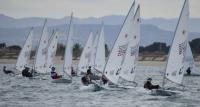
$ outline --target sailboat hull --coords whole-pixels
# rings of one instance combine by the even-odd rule
[[[66,79],[62,78],[60,79],[56,79],[52,80],[52,83],[72,83],[72,80],[70,79]]]
[[[152,91],[151,89],[151,93],[152,95],[165,96],[173,96],[178,94],[178,92],[176,91],[167,90],[163,89],[153,89]]]

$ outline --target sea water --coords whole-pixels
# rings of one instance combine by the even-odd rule
[[[80,90],[81,84],[81,77],[77,77],[73,78],[73,82],[71,84],[59,83],[53,83],[49,75],[45,75],[42,79],[31,79],[18,76],[7,75],[3,73],[2,68],[3,65],[0,65],[1,70],[0,73],[0,107],[199,107],[200,103],[200,76],[192,77],[184,77],[184,84],[189,87],[184,87],[184,91],[181,91],[181,94],[174,96],[155,96],[141,90],[145,80],[149,77],[152,77],[153,81],[153,84],[162,84],[162,75],[165,67],[155,67],[147,66],[149,67],[139,66],[137,69],[137,75],[135,80],[138,84],[137,88],[129,89],[125,89],[118,91],[112,91],[106,90],[96,91],[96,92]],[[62,65],[57,65],[57,71],[60,71],[62,69]],[[9,67],[14,67],[14,65],[6,65]],[[175,85],[173,86],[182,88],[183,87]]]

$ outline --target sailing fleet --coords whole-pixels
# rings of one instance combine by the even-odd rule
[[[88,67],[92,67],[92,72],[97,75],[105,76],[109,82],[107,83],[114,85],[118,88],[120,87],[127,88],[135,88],[133,87],[127,87],[119,81],[125,81],[137,84],[135,78],[138,72],[136,70],[137,66],[141,34],[140,33],[141,20],[140,13],[140,5],[135,3],[134,1],[126,17],[118,35],[111,50],[110,54],[107,60],[105,54],[105,43],[104,24],[102,24],[100,32],[95,33],[91,31],[83,49],[77,68],[74,68],[72,63],[73,57],[73,39],[75,26],[74,25],[73,13],[72,12],[68,31],[66,34],[66,41],[64,57],[64,62],[62,71],[57,72],[63,72],[65,78],[54,80],[58,82],[71,83],[73,78],[72,74],[72,70],[76,69],[77,75],[86,74]],[[155,92],[160,93],[172,93],[172,91],[167,90],[165,87],[168,81],[181,85],[182,83],[185,71],[190,67],[192,72],[195,70],[195,65],[193,56],[189,45],[188,36],[189,28],[188,30],[189,16],[189,0],[185,0],[183,7],[180,14],[178,22],[170,49],[167,62],[162,81],[162,85],[160,89],[155,90]],[[32,27],[30,31],[23,47],[20,53],[16,65],[16,70],[21,71],[26,67],[28,67],[39,73],[43,74],[50,73],[51,68],[55,66],[55,63],[53,63],[56,53],[59,34],[57,30],[53,30],[50,40],[48,37],[49,33],[46,25],[47,21],[45,19],[42,32],[33,65],[30,64],[30,56],[32,47],[33,31]],[[95,81],[95,87],[105,88],[99,81]],[[106,86],[109,87],[109,85]]]

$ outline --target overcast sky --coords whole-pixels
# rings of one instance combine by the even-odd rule
[[[93,17],[99,17],[109,15],[126,15],[133,1],[134,0],[0,0],[0,14],[3,14],[17,18],[30,17],[44,17],[61,18],[65,16],[69,16],[72,11],[73,11],[75,16],[78,17],[82,18]],[[141,7],[141,17],[144,18],[162,17],[163,18],[176,18],[179,16],[181,8],[183,4],[184,0],[136,0],[140,3]],[[189,0],[190,4],[190,16],[192,17],[196,17],[200,18],[200,0]]]

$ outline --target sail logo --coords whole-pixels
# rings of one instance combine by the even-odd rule
[[[138,53],[138,45],[134,46],[136,47],[131,47],[131,56],[137,55]]]
[[[127,44],[125,45],[119,46],[117,56],[124,56],[126,52],[127,48]]]
[[[186,44],[187,46],[186,42],[187,41],[184,42],[180,44],[179,45],[179,55],[184,54],[186,51]]]

